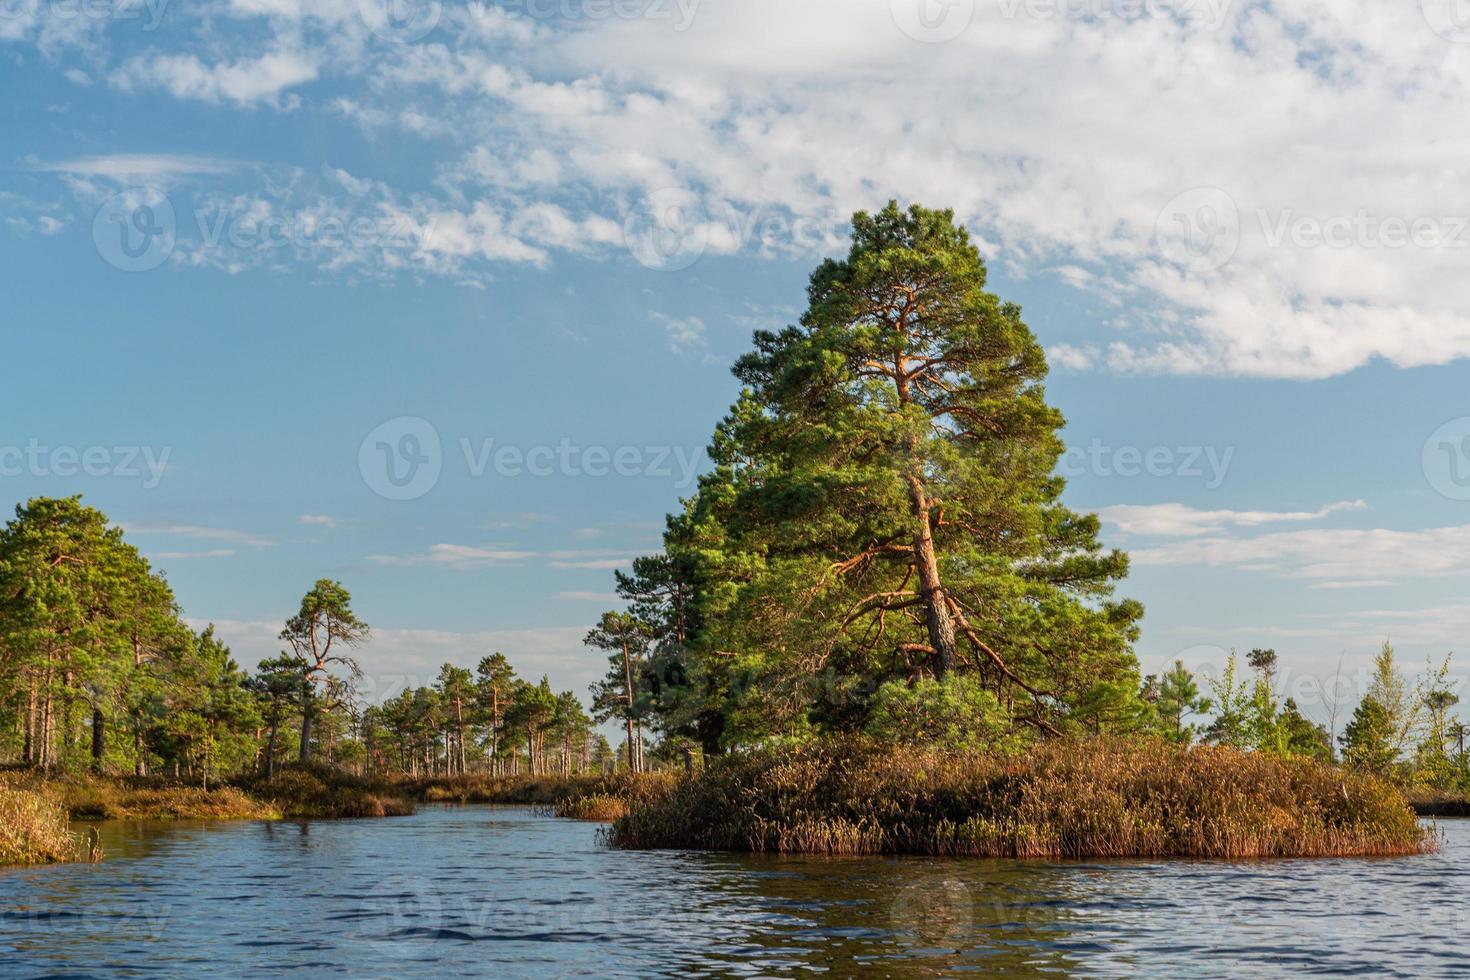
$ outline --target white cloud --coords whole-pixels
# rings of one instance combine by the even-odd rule
[[[276,102],[284,91],[318,78],[318,67],[310,58],[300,51],[278,50],[256,57],[206,65],[195,54],[162,54],[132,57],[111,75],[111,82],[123,90],[162,88],[175,97],[213,103],[230,102],[239,105]]]
[[[1220,537],[1192,538],[1186,541],[1130,551],[1136,566],[1212,566],[1338,583],[1392,583],[1408,579],[1470,574],[1470,525],[1409,531],[1382,529],[1319,529],[1269,533],[1251,538]]]
[[[495,565],[540,560],[555,569],[583,569],[606,570],[621,568],[631,565],[631,560],[623,551],[599,550],[569,550],[533,551],[451,544],[435,544],[423,553],[408,555],[373,555],[366,559],[376,564],[393,566],[438,565],[464,571]]]
[[[699,316],[690,316],[681,318],[669,316],[658,311],[650,311],[650,316],[663,327],[669,342],[670,350],[678,355],[701,351],[707,348],[705,323]]]
[[[232,548],[214,549],[199,551],[168,551],[154,553],[153,557],[159,560],[175,560],[197,558],[231,557],[237,554],[237,550]]]
[[[583,591],[561,591],[556,594],[558,598],[568,600],[593,602],[611,606],[622,602],[621,598],[614,593]]]
[[[632,558],[605,558],[603,559],[555,559],[550,562],[550,567],[560,569],[613,570],[626,568],[631,565]]]
[[[1470,92],[1470,47],[1436,36],[1420,10],[1368,0],[1292,0],[1211,5],[1212,17],[1076,17],[1074,4],[978,4],[974,23],[947,44],[919,44],[896,27],[890,0],[705,0],[692,17],[587,20],[568,29],[491,7],[475,13],[448,8],[440,30],[416,45],[373,40],[348,0],[230,0],[227,30],[201,19],[194,48],[129,57],[110,76],[115,85],[233,106],[295,106],[307,81],[331,78],[334,110],[367,125],[432,136],[441,160],[437,182],[411,195],[384,194],[425,233],[423,247],[377,259],[385,269],[432,273],[475,284],[497,263],[549,263],[557,252],[619,252],[624,215],[642,195],[664,188],[686,189],[705,219],[693,222],[705,259],[737,251],[786,259],[828,252],[848,213],[896,198],[954,207],[992,260],[1017,275],[1051,278],[1097,299],[1097,336],[1053,348],[1059,363],[1077,368],[1322,378],[1380,359],[1402,366],[1443,363],[1470,355],[1470,279],[1460,274],[1470,247],[1470,210],[1455,193],[1470,135],[1444,122]],[[1211,214],[1232,246],[1205,264],[1179,249],[1183,229],[1208,246]],[[41,43],[31,24],[13,34]]]
[[[69,160],[38,164],[34,169],[43,172],[53,172],[87,176],[97,176],[121,180],[132,180],[193,175],[223,174],[238,166],[235,162],[204,156],[169,154],[131,154],[121,153],[76,158]]]
[[[463,570],[497,564],[517,563],[537,557],[537,552],[450,544],[434,544],[425,553],[414,555],[371,555],[367,560],[382,565],[443,565]]]
[[[196,539],[232,542],[255,547],[274,547],[277,542],[267,537],[255,533],[223,528],[177,523],[162,523],[148,524],[124,523],[120,525],[127,534],[139,536],[180,536]]]
[[[1127,533],[1151,536],[1190,536],[1218,532],[1230,526],[1253,527],[1275,523],[1291,523],[1316,521],[1338,512],[1363,510],[1367,508],[1366,501],[1354,500],[1328,504],[1314,511],[1288,512],[1262,511],[1202,510],[1179,503],[1169,503],[1153,505],[1118,505],[1106,507],[1099,511],[1100,518]]]
[[[303,514],[298,519],[298,523],[302,525],[322,527],[330,529],[339,527],[341,523],[337,518],[328,515],[314,514]]]

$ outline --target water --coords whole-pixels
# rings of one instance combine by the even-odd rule
[[[598,826],[539,817],[522,809],[429,807],[406,819],[285,823],[113,823],[101,825],[107,857],[103,864],[0,870],[0,974],[7,976],[458,976],[950,976],[1281,976],[1290,974],[1463,975],[1470,967],[1462,936],[1470,914],[1470,822],[1444,822],[1445,848],[1437,855],[1403,859],[1217,863],[1201,862],[1023,863],[981,860],[879,859],[788,859],[676,852],[620,853],[598,846]]]

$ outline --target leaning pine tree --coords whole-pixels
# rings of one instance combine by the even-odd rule
[[[699,634],[689,638],[689,675],[707,686],[716,677],[725,689],[724,744],[740,744],[772,736],[861,729],[884,684],[968,685],[968,695],[948,701],[975,706],[978,688],[991,712],[982,723],[1035,734],[1108,729],[1111,719],[1136,719],[1137,664],[1131,650],[1142,606],[1112,599],[1114,584],[1127,573],[1127,555],[1100,549],[1096,516],[1075,514],[1060,503],[1061,414],[1044,399],[1045,357],[1016,307],[986,291],[984,261],[950,212],[890,204],[880,214],[855,214],[851,249],[845,260],[826,260],[811,277],[808,309],[798,326],[755,334],[754,347],[733,369],[745,391],[713,438],[714,470],[672,525],[665,545],[697,570]]]

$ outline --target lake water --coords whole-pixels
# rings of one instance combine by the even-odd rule
[[[1308,973],[1414,977],[1464,975],[1470,970],[1470,822],[1441,822],[1446,842],[1441,854],[1403,859],[1228,863],[1184,862],[1052,863],[915,859],[786,859],[680,852],[616,852],[599,845],[597,825],[539,817],[523,809],[427,807],[408,819],[276,823],[113,823],[101,825],[108,858],[101,864],[0,870],[0,974],[7,976],[459,976],[947,976],[1278,976]]]

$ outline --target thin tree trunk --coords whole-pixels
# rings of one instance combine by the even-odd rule
[[[32,676],[29,683],[28,707],[25,722],[23,753],[23,761],[26,766],[33,766],[37,764],[36,741],[36,735],[38,711],[38,699],[35,680]]]
[[[105,746],[105,721],[103,713],[100,708],[94,707],[92,715],[92,737],[91,746],[92,766],[95,772],[102,773]]]
[[[308,688],[302,699],[302,709],[303,715],[301,733],[301,739],[299,751],[299,759],[303,764],[309,761],[314,709],[312,693]]]

